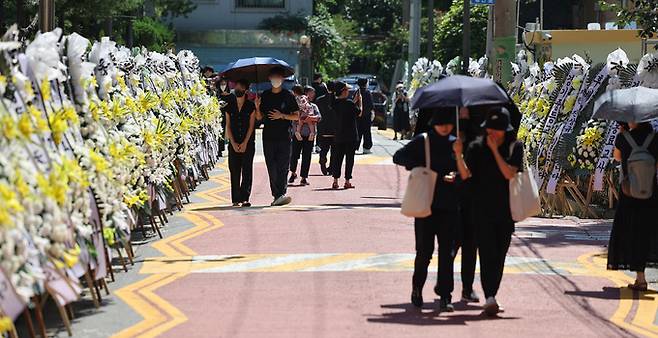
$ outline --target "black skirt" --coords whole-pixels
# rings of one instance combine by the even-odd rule
[[[647,267],[658,267],[658,219],[656,197],[657,193],[654,193],[654,198],[647,200],[639,200],[626,196],[620,192],[620,201],[616,212],[609,243],[607,270],[620,270],[643,271]]]
[[[405,131],[409,131],[410,129],[409,113],[405,110],[400,108],[395,107],[397,108],[394,111],[394,130],[397,132]]]

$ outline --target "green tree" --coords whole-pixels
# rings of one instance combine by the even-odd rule
[[[437,24],[434,42],[434,47],[436,58],[445,65],[449,61],[456,56],[461,56],[462,52],[463,26],[463,0],[454,0],[449,11],[441,18]],[[478,58],[484,55],[486,50],[486,32],[488,17],[487,6],[472,6],[470,19],[471,29],[471,57]]]
[[[144,17],[134,21],[133,25],[134,37],[134,45],[139,46],[145,46],[150,50],[162,52],[172,47],[172,43],[174,39],[174,33],[172,29],[158,20],[148,17]]]
[[[347,43],[343,37],[339,32],[333,18],[325,7],[320,5],[316,10],[314,14],[308,18],[307,33],[311,38],[312,46],[312,58],[315,65],[316,71],[321,73],[328,77],[333,78],[343,75],[347,71],[349,64],[349,59],[346,50]]]
[[[616,12],[618,16],[618,26],[624,27],[631,22],[636,22],[640,29],[640,36],[644,38],[652,38],[658,34],[658,5],[655,0],[630,0],[630,5],[624,8],[617,4],[609,4],[604,1],[599,2],[602,8],[602,9]]]

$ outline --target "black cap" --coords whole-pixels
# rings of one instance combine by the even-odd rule
[[[435,111],[433,113],[429,123],[430,126],[441,125],[449,125],[447,124],[455,125],[455,117],[456,117],[454,113],[448,113],[444,111]]]
[[[358,78],[357,83],[358,86],[361,87],[365,87],[367,85],[368,81],[368,79],[366,78]]]
[[[482,125],[483,128],[504,131],[513,131],[514,129],[510,123],[510,113],[506,108],[502,107],[495,107],[490,110],[487,118]]]

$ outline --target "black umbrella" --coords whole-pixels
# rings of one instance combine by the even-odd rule
[[[489,108],[495,106],[505,106],[512,114],[511,121],[520,120],[520,114],[507,93],[501,85],[489,79],[477,78],[460,75],[454,75],[439,80],[439,81],[421,88],[413,95],[412,109],[423,109],[455,107],[455,111],[457,115],[457,129],[459,129],[459,107],[476,107]]]
[[[652,89],[644,87],[633,87],[633,88],[613,90],[605,93],[595,101],[593,118],[600,119],[636,123],[646,122],[658,118],[658,89]]]
[[[481,105],[486,105],[505,104],[510,102],[509,97],[505,91],[495,82],[489,79],[477,78],[460,75],[453,75],[445,78],[427,86],[420,88],[414,95],[412,105],[412,109],[447,107],[467,107]]]
[[[240,59],[228,65],[227,68],[222,71],[222,75],[233,81],[236,81],[240,79],[245,79],[253,83],[268,82],[269,71],[273,68],[279,67],[284,69],[284,77],[288,77],[294,74],[293,68],[287,63],[281,60],[269,57],[251,57],[253,58]]]

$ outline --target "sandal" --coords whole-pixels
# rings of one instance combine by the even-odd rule
[[[645,283],[638,283],[637,281],[632,284],[628,284],[627,288],[637,291],[647,291],[648,289],[648,283],[644,282]]]
[[[353,189],[356,187],[350,183],[345,183],[344,185],[344,189]]]

